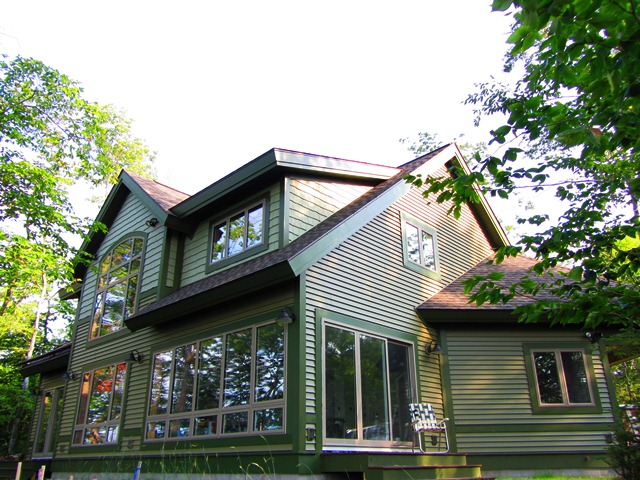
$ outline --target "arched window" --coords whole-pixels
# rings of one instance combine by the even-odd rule
[[[100,264],[94,314],[90,336],[93,339],[119,330],[122,326],[123,321],[135,312],[144,241],[142,237],[133,237],[125,240],[114,247],[104,258]]]

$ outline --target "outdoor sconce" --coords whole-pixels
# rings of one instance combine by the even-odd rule
[[[430,354],[434,354],[439,355],[443,353],[442,347],[434,340],[433,340],[427,345],[426,349],[426,353],[430,355]]]
[[[76,380],[77,377],[75,373],[71,369],[61,375],[61,379],[67,381],[72,381]]]
[[[282,308],[278,316],[275,320],[277,325],[284,325],[289,324],[293,322],[293,314],[289,308],[287,307],[283,307],[285,308]]]
[[[316,431],[315,427],[306,427],[306,440],[310,442],[316,439]]]
[[[594,332],[586,332],[585,335],[589,342],[593,344],[597,343],[600,338],[602,337],[602,333],[593,331]]]
[[[137,350],[132,350],[129,354],[125,360],[125,362],[133,362],[142,363],[143,359],[143,355]]]
[[[156,217],[153,217],[151,218],[145,222],[146,225],[150,227],[154,227],[158,225],[159,221]]]

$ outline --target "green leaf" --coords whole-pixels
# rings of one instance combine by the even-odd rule
[[[583,274],[583,268],[581,267],[575,267],[570,270],[570,271],[568,275],[568,278],[575,281],[579,281],[582,280]]]
[[[512,2],[512,0],[494,0],[492,4],[492,10],[495,11],[505,11],[511,6]]]

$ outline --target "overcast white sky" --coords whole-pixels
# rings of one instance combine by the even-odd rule
[[[398,139],[416,136],[419,131],[434,133],[447,142],[463,133],[470,140],[486,140],[489,125],[473,128],[471,108],[461,105],[466,95],[474,91],[474,83],[488,80],[490,75],[499,74],[511,19],[490,10],[491,0],[403,1],[216,1],[66,1],[0,0],[0,49],[4,52],[37,58],[82,83],[87,99],[118,105],[135,121],[134,130],[157,154],[158,180],[192,194],[273,147],[396,166],[413,157]]]

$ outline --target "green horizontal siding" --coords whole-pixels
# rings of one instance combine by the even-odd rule
[[[598,351],[594,346],[586,342],[581,332],[517,325],[510,328],[475,329],[470,327],[446,329],[446,341],[447,383],[450,402],[449,409],[456,435],[458,451],[477,453],[499,451],[505,453],[557,451],[601,451],[606,448],[604,433],[609,431],[613,420],[604,370]],[[593,387],[602,407],[600,413],[574,413],[569,410],[555,414],[537,414],[533,411],[531,395],[525,362],[523,343],[562,344],[563,342],[572,345],[579,341],[592,357],[596,381]]]
[[[338,313],[364,323],[373,332],[382,329],[394,331],[399,335],[416,339],[418,372],[419,399],[433,403],[442,419],[443,409],[442,389],[438,357],[425,355],[426,344],[435,336],[435,330],[428,329],[417,316],[414,308],[442,289],[445,285],[491,254],[490,246],[470,211],[464,207],[460,225],[446,214],[447,206],[428,204],[416,189],[410,191],[391,206],[383,210],[361,229],[345,239],[339,246],[309,269],[306,276],[306,313],[307,317],[306,368],[306,413],[320,419],[321,411],[318,382],[321,369],[319,352],[321,347],[316,312],[323,311]],[[408,212],[437,230],[440,263],[442,267],[442,280],[437,280],[404,266],[401,224],[401,212]],[[317,427],[320,437],[322,425],[318,423]]]
[[[372,187],[345,183],[294,178],[289,181],[289,220],[288,242],[292,241],[313,227],[369,190]]]
[[[191,284],[208,276],[206,269],[209,259],[210,223],[232,214],[248,205],[244,202],[236,205],[228,205],[224,211],[212,211],[210,217],[200,222],[193,236],[187,237],[185,243],[182,267],[181,286]],[[269,209],[268,213],[269,221],[269,235],[266,241],[269,251],[279,248],[281,191],[280,184],[276,183],[260,191],[251,194],[251,199],[258,201],[264,197],[269,196]],[[249,256],[238,262],[233,262],[228,265],[228,268],[253,257]],[[212,275],[222,270],[222,268],[208,275]],[[261,254],[266,253],[261,250]]]

